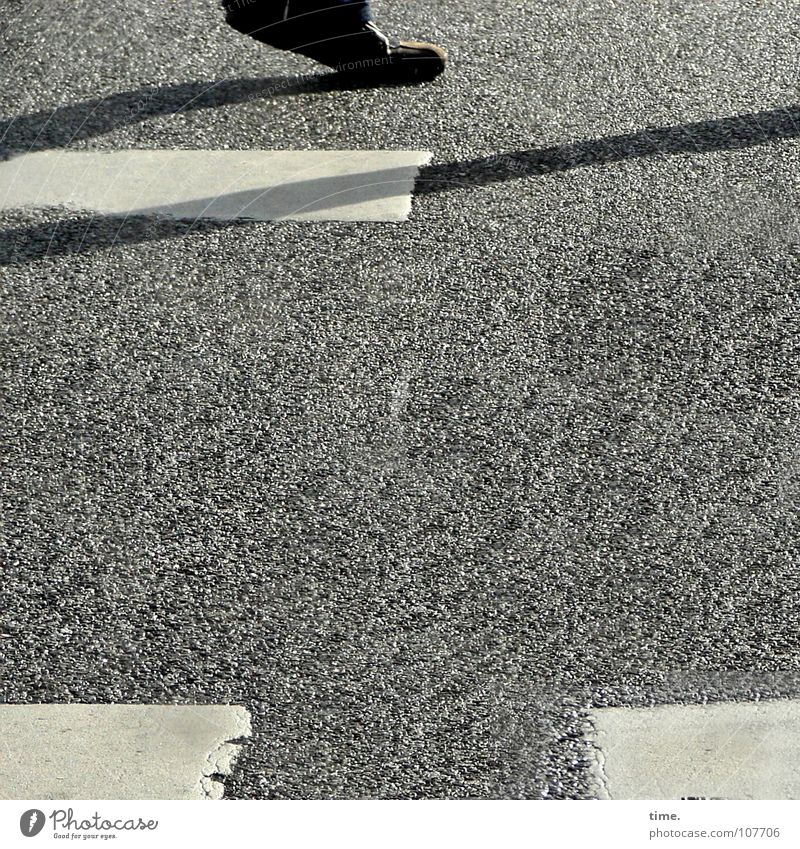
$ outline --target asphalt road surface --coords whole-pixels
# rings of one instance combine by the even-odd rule
[[[432,797],[581,798],[591,794],[583,721],[589,707],[797,696],[800,678],[798,503],[800,499],[800,99],[798,92],[800,10],[794,0],[653,0],[644,4],[599,0],[376,2],[379,19],[393,33],[440,39],[453,57],[447,76],[421,88],[344,89],[308,60],[268,50],[226,28],[213,0],[0,0],[4,76],[0,155],[62,148],[399,149],[431,151],[406,222],[180,222],[144,217],[123,222],[56,210],[11,210],[2,215],[2,611],[0,699],[6,702],[231,702],[252,711],[254,735],[226,788],[229,798]]]

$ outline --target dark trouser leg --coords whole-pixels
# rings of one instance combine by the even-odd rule
[[[300,53],[332,66],[345,62],[352,56],[366,55],[376,48],[373,34],[363,35],[363,24],[372,19],[368,0],[223,0],[227,22],[236,29],[262,42],[278,48]]]

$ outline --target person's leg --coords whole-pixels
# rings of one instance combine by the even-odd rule
[[[236,29],[270,46],[303,54],[327,64],[336,64],[341,57],[353,53],[357,46],[350,41],[361,36],[365,24],[372,19],[367,0],[224,0],[227,22]]]
[[[373,22],[368,0],[223,0],[227,22],[237,30],[271,46],[305,55],[328,66],[376,81],[414,81],[432,78],[445,69],[446,53],[434,44],[392,41],[380,32]]]

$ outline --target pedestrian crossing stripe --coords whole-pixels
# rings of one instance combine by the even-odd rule
[[[731,702],[700,705],[666,705],[649,708],[609,708],[593,710],[587,735],[594,755],[594,773],[597,797],[609,799],[630,799],[676,800],[693,798],[738,800],[743,799],[766,800],[800,799],[800,700],[778,700],[745,703]]]
[[[43,704],[19,705],[0,705],[0,726],[2,730],[0,782],[0,799],[120,799],[221,799],[224,785],[217,779],[230,773],[244,739],[251,734],[249,714],[243,707],[223,705]]]
[[[161,215],[177,219],[339,221],[403,222],[411,212],[411,194],[420,167],[430,161],[432,154],[426,151],[357,150],[302,151],[276,150],[130,150],[105,152],[60,150],[22,154],[0,163],[0,209],[63,207],[117,217]]]

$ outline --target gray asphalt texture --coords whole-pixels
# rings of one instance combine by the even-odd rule
[[[800,693],[798,504],[800,500],[800,105],[797,70],[800,10],[794,0],[661,0],[640,4],[596,0],[376,2],[380,22],[393,33],[440,39],[450,50],[453,67],[441,81],[412,89],[348,90],[308,60],[268,50],[227,29],[212,0],[0,1],[4,63],[2,155],[36,148],[404,148],[433,150],[408,222],[400,224],[184,224],[142,219],[120,223],[52,210],[4,214],[0,252],[2,286],[3,552],[0,699],[9,702],[227,702],[251,709],[255,735],[226,790],[231,798],[583,798],[592,794],[582,728],[589,707],[779,697]]]

